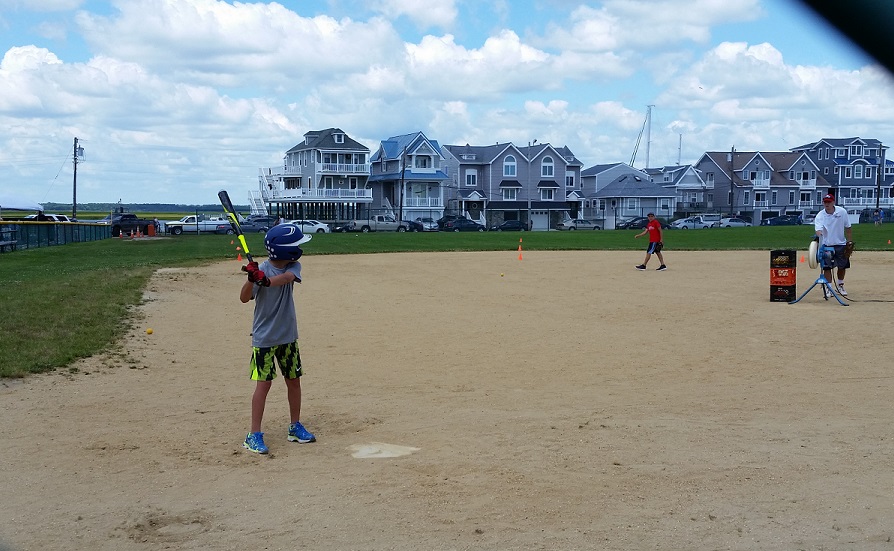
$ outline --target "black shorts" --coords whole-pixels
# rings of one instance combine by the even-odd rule
[[[663,242],[650,242],[647,248],[647,254],[655,254],[661,252],[663,246]]]
[[[823,257],[823,261],[822,266],[824,269],[835,268],[845,269],[850,268],[850,261],[844,254],[847,245],[832,245],[833,251],[828,251]]]

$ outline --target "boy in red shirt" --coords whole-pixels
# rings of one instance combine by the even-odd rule
[[[645,270],[652,254],[657,254],[660,264],[656,271],[663,271],[667,269],[662,256],[661,251],[663,247],[662,238],[662,230],[660,221],[656,219],[654,213],[647,213],[649,221],[645,229],[640,233],[634,236],[636,239],[649,233],[649,245],[646,252],[645,258],[643,263],[634,267],[638,270]]]

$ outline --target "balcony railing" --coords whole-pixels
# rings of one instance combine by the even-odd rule
[[[753,203],[754,207],[763,208],[765,208],[769,206],[769,201],[765,200],[755,200]]]
[[[844,206],[853,206],[875,207],[876,203],[876,198],[853,198],[845,197],[842,204],[842,198],[838,202]],[[894,205],[894,200],[890,197],[881,197],[879,200],[879,206],[890,206]]]
[[[328,163],[324,163],[320,165],[320,172],[324,173],[347,174],[369,174],[370,166],[369,164],[350,164]]]
[[[809,179],[805,180],[796,180],[801,190],[812,190],[816,189],[816,179]]]
[[[803,209],[807,209],[811,208],[818,207],[813,201],[799,201],[798,206],[798,208]]]
[[[752,185],[754,189],[770,189],[770,179],[756,179],[752,181]]]
[[[327,174],[369,174],[370,164],[365,164],[324,163],[319,165],[319,172]],[[300,166],[286,166],[284,167],[272,167],[265,169],[261,169],[261,173],[270,178],[275,178],[285,176],[299,176],[305,173],[309,173],[309,168]]]
[[[441,198],[435,197],[404,197],[404,207],[442,208],[443,206],[443,202]]]

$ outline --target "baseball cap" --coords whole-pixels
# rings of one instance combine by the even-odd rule
[[[834,202],[835,200],[834,196],[830,194],[828,194],[823,197],[823,202]]]

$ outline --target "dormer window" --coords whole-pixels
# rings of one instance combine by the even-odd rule
[[[335,143],[342,144],[344,143],[344,135],[342,134],[333,134],[334,139]]]
[[[850,151],[851,157],[861,157],[863,154],[863,146],[861,145],[851,145],[850,147]]]

